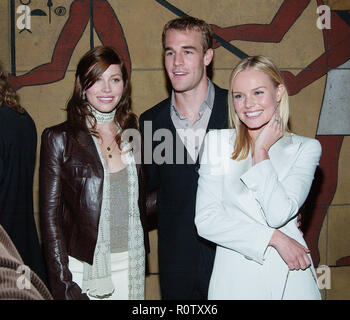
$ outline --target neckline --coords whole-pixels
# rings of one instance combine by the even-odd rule
[[[126,170],[126,167],[123,168],[117,171],[111,172],[109,172],[109,175],[115,175],[122,172],[122,171]]]

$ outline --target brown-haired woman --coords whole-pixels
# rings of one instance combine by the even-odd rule
[[[17,95],[10,86],[4,71],[0,65],[0,223],[9,235],[25,264],[31,268],[45,283],[46,280],[45,269],[34,218],[33,205],[33,180],[36,156],[37,136],[35,124],[30,116],[20,104]]]
[[[140,167],[135,164],[134,156],[129,142],[122,139],[123,131],[137,128],[137,118],[131,111],[129,75],[124,63],[114,49],[107,47],[97,47],[84,55],[77,66],[74,91],[67,107],[67,121],[63,123],[44,130],[42,137],[40,169],[40,210],[43,244],[48,271],[50,289],[55,299],[108,299],[144,299],[145,251],[143,225],[140,220],[144,212],[143,182]]]

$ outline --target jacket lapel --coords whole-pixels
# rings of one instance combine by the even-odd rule
[[[78,140],[80,144],[84,147],[84,149],[89,156],[91,156],[91,161],[88,162],[95,164],[100,173],[103,175],[103,167],[94,142],[92,137],[89,133],[84,131],[80,131],[78,136]]]
[[[300,142],[293,141],[293,134],[287,134],[279,140],[270,148],[269,153],[270,158],[273,166],[277,174],[278,174],[279,180],[282,180],[288,172],[296,159],[297,153],[300,146]]]
[[[215,95],[213,107],[212,112],[207,128],[207,133],[209,130],[216,129],[226,129],[228,126],[228,114],[227,95],[227,91],[222,89],[218,87],[214,84],[215,91]]]
[[[228,114],[227,95],[227,91],[218,87],[214,84],[215,91],[215,95],[213,107],[212,111],[206,131],[207,132],[214,129],[228,129]],[[203,151],[204,143],[202,143],[200,152],[196,162],[196,165],[198,168],[201,156]]]

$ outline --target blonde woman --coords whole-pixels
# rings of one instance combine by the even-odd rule
[[[316,275],[307,246],[297,226],[297,215],[308,194],[321,153],[321,147],[317,140],[292,134],[288,129],[289,107],[287,91],[280,72],[269,58],[261,56],[244,58],[234,69],[230,77],[228,98],[230,129],[210,132],[206,137],[198,185],[195,221],[199,235],[217,244],[217,250],[208,295],[209,299],[320,299]]]

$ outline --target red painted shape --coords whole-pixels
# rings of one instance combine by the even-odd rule
[[[55,46],[52,57],[51,62],[39,66],[33,69],[24,75],[18,76],[9,75],[9,80],[12,87],[17,90],[25,86],[41,85],[61,80],[64,76],[68,66],[69,62],[74,50],[84,31],[90,18],[90,0],[74,0],[70,8],[70,13],[68,19],[61,32]],[[113,46],[123,58],[130,73],[131,64],[129,53],[127,48],[127,44],[123,34],[121,26],[110,4],[105,0],[93,0],[93,20],[96,31],[102,43],[106,45]]]

